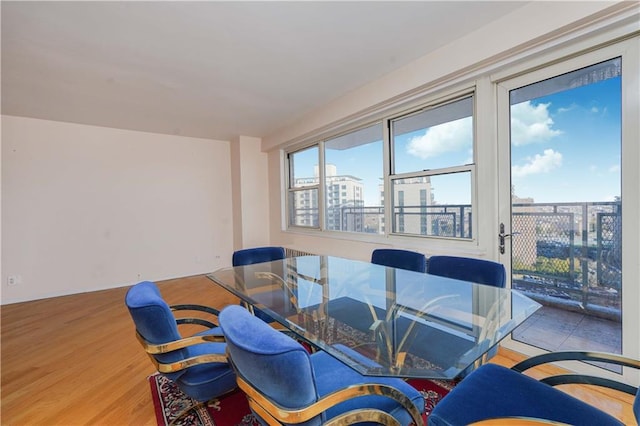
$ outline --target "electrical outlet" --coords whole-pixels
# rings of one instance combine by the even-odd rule
[[[14,286],[18,285],[21,281],[21,277],[17,275],[11,275],[7,277],[7,285],[10,286]]]

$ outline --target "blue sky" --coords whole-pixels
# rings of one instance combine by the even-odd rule
[[[620,194],[621,118],[620,77],[554,94],[512,106],[512,183],[515,188],[515,194],[520,197],[532,197],[537,202],[586,201],[611,201]]]
[[[621,112],[620,77],[610,79],[523,102],[512,106],[511,115],[511,132],[512,183],[517,197],[532,197],[535,202],[558,202],[611,201],[620,194]],[[397,172],[416,171],[472,163],[472,122],[470,117],[407,134],[396,138],[396,155]],[[348,174],[362,178],[365,186],[365,205],[376,205],[379,199],[378,186],[382,177],[382,140],[345,151],[327,151],[326,162],[337,166],[338,175]],[[449,175],[434,182],[435,199],[440,204],[470,203],[470,191],[460,189],[463,176]],[[307,176],[311,176],[317,160],[309,158],[297,164],[309,169]]]

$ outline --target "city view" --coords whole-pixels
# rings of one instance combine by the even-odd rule
[[[580,202],[536,203],[532,198],[524,199],[512,195],[512,227],[514,235],[512,239],[512,287],[528,292],[534,292],[537,299],[544,299],[546,304],[559,305],[579,311],[594,310],[594,315],[620,321],[621,251],[621,203],[619,199],[611,202]],[[327,166],[327,190],[326,229],[351,232],[384,233],[384,212],[381,204],[366,206],[362,197],[364,190],[362,180],[355,177],[335,174],[335,166]],[[430,190],[430,182],[423,179],[403,184],[404,197],[413,201],[398,209],[399,222],[404,224],[405,230],[420,234],[420,220],[425,218],[435,235],[452,237],[471,238],[472,205],[449,205],[427,204],[425,198],[420,204],[420,194]],[[317,205],[308,210],[309,215],[317,217]]]

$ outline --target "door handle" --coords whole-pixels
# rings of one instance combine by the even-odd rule
[[[505,240],[507,237],[511,237],[515,235],[519,234],[519,232],[514,232],[509,234],[505,234],[505,227],[504,223],[500,223],[499,228],[499,250],[500,254],[504,254],[505,252]]]

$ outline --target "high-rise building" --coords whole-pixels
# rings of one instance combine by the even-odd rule
[[[431,234],[430,230],[440,226],[440,219],[431,215],[428,207],[434,204],[432,191],[430,177],[420,177],[403,179],[396,181],[392,184],[395,210],[392,214],[394,227],[393,231],[399,233],[407,233],[425,235]]]
[[[360,178],[349,175],[338,175],[336,165],[327,164],[325,172],[325,184],[326,210],[325,215],[326,229],[333,230],[345,230],[358,231],[364,226],[361,213],[364,205],[364,186]],[[308,226],[318,224],[309,221],[317,220],[318,214],[318,200],[315,192],[302,191],[295,195],[295,205],[303,208],[308,213],[296,215],[296,224]],[[315,165],[313,177],[298,178],[295,182],[296,186],[315,185],[319,184],[319,168]]]

